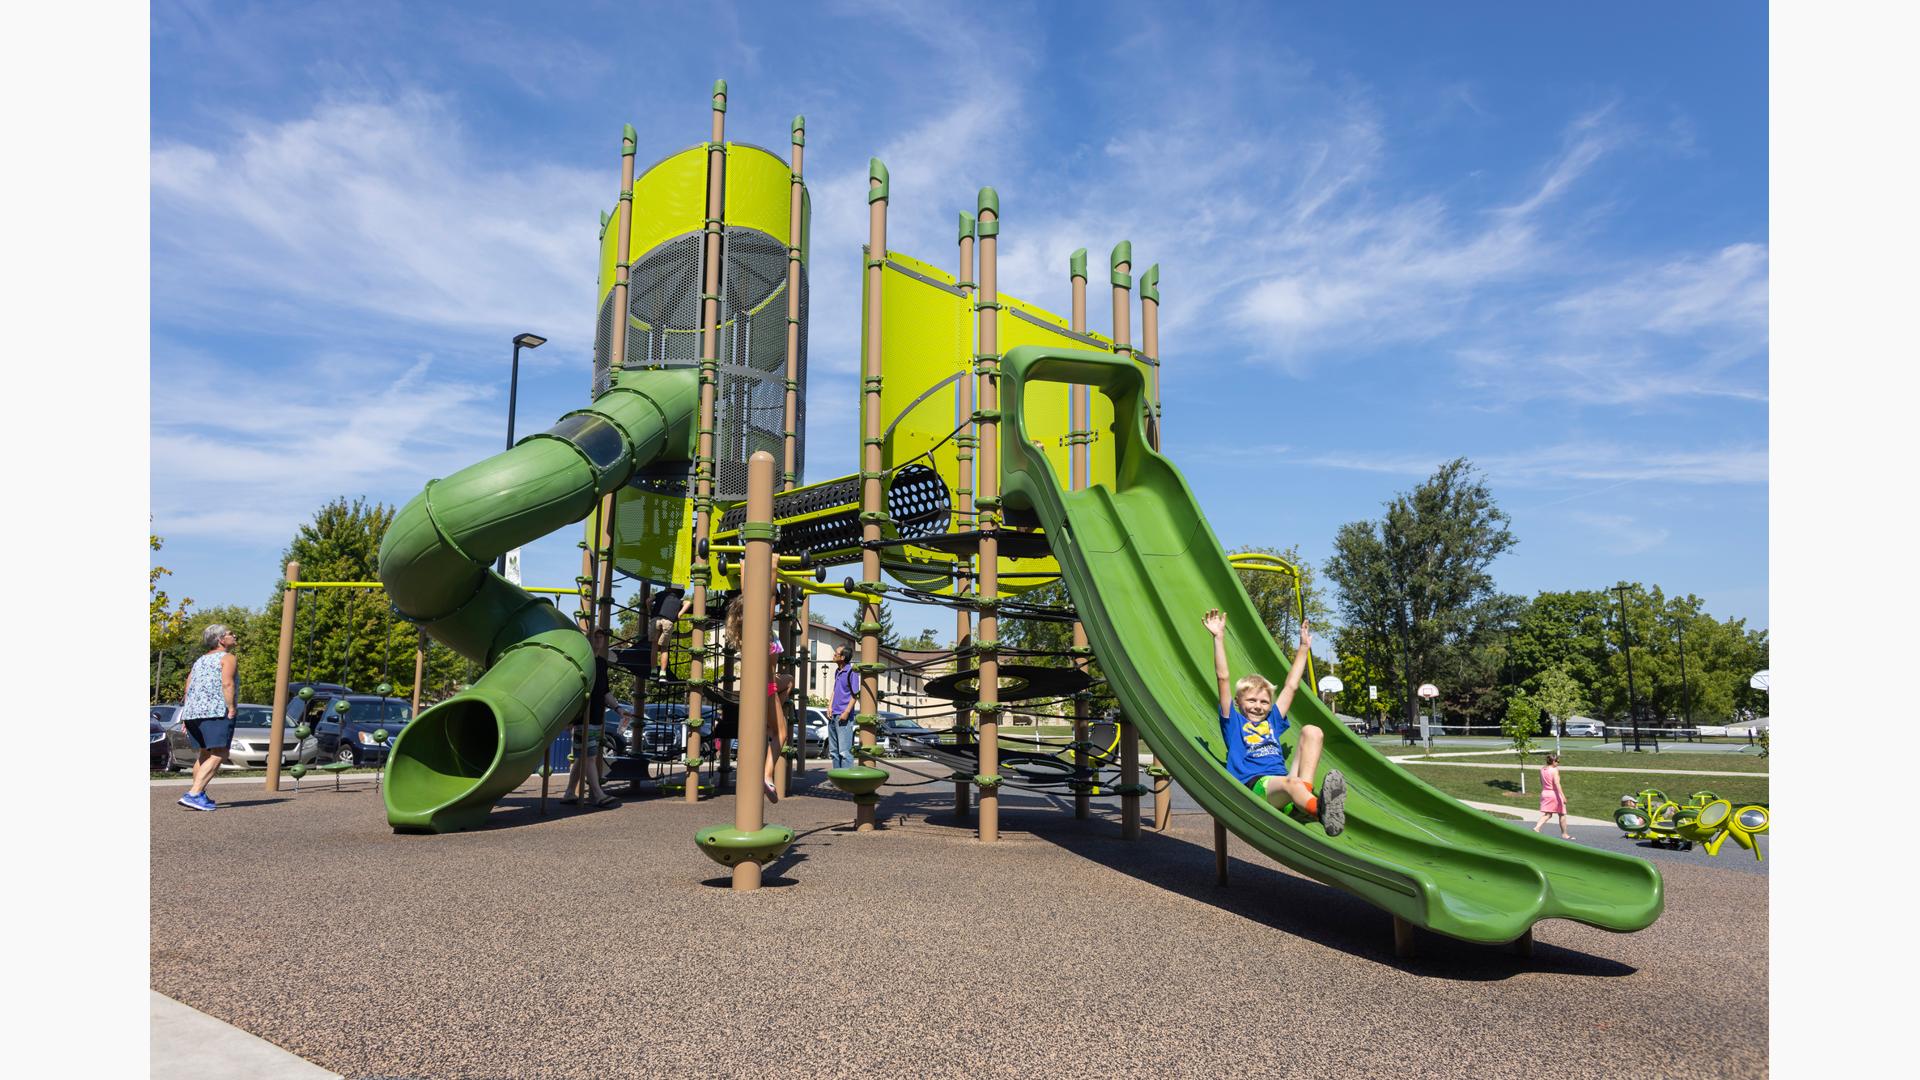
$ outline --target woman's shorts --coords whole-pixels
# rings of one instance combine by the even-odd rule
[[[230,748],[234,729],[234,721],[228,717],[187,718],[182,722],[193,745],[199,750],[221,750]]]

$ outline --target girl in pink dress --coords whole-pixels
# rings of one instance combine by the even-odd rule
[[[1567,829],[1566,818],[1566,800],[1558,772],[1559,754],[1549,752],[1540,773],[1540,786],[1541,794],[1539,808],[1542,815],[1533,830],[1537,833],[1554,815],[1558,814],[1562,838],[1574,839]]]

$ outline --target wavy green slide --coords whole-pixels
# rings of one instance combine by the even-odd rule
[[[1038,515],[1112,690],[1161,763],[1210,814],[1263,853],[1317,881],[1348,891],[1418,926],[1470,942],[1499,943],[1519,939],[1541,918],[1566,918],[1621,933],[1645,928],[1663,912],[1663,880],[1647,860],[1570,844],[1466,807],[1396,766],[1340,724],[1305,686],[1290,709],[1290,744],[1305,723],[1325,732],[1322,769],[1339,768],[1349,777],[1348,825],[1338,838],[1283,816],[1226,772],[1210,640],[1200,618],[1211,607],[1226,612],[1231,670],[1283,676],[1290,661],[1268,634],[1180,473],[1143,440],[1141,373],[1136,364],[1099,352],[1023,347],[1006,354],[1001,402],[1007,426],[1002,467],[1004,505]],[[1109,395],[1115,405],[1116,484],[1066,492],[1043,455],[1031,451],[1020,408],[1025,384],[1038,381],[1086,383]]]
[[[427,710],[404,728],[392,748],[384,788],[388,821],[396,830],[443,832],[478,826],[498,800],[530,777],[552,739],[578,714],[591,690],[594,662],[589,644],[568,616],[493,572],[493,563],[503,552],[586,518],[601,497],[623,485],[635,470],[652,461],[688,457],[697,402],[697,372],[681,369],[624,372],[590,407],[567,414],[551,430],[522,439],[511,449],[430,484],[398,513],[380,545],[379,574],[396,609],[436,640],[488,669],[471,688]]]

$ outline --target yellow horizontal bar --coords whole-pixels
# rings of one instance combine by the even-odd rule
[[[384,589],[383,583],[377,581],[363,582],[301,582],[288,583],[288,587],[295,589],[358,588]],[[523,586],[524,591],[535,593],[566,594],[579,594],[583,588],[578,586],[567,588],[529,587]]]

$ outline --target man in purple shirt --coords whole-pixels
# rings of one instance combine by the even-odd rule
[[[851,648],[844,645],[837,649],[834,655],[836,670],[834,675],[828,725],[830,768],[848,768],[854,765],[852,751],[854,724],[852,718],[858,696],[859,674],[851,665]]]

